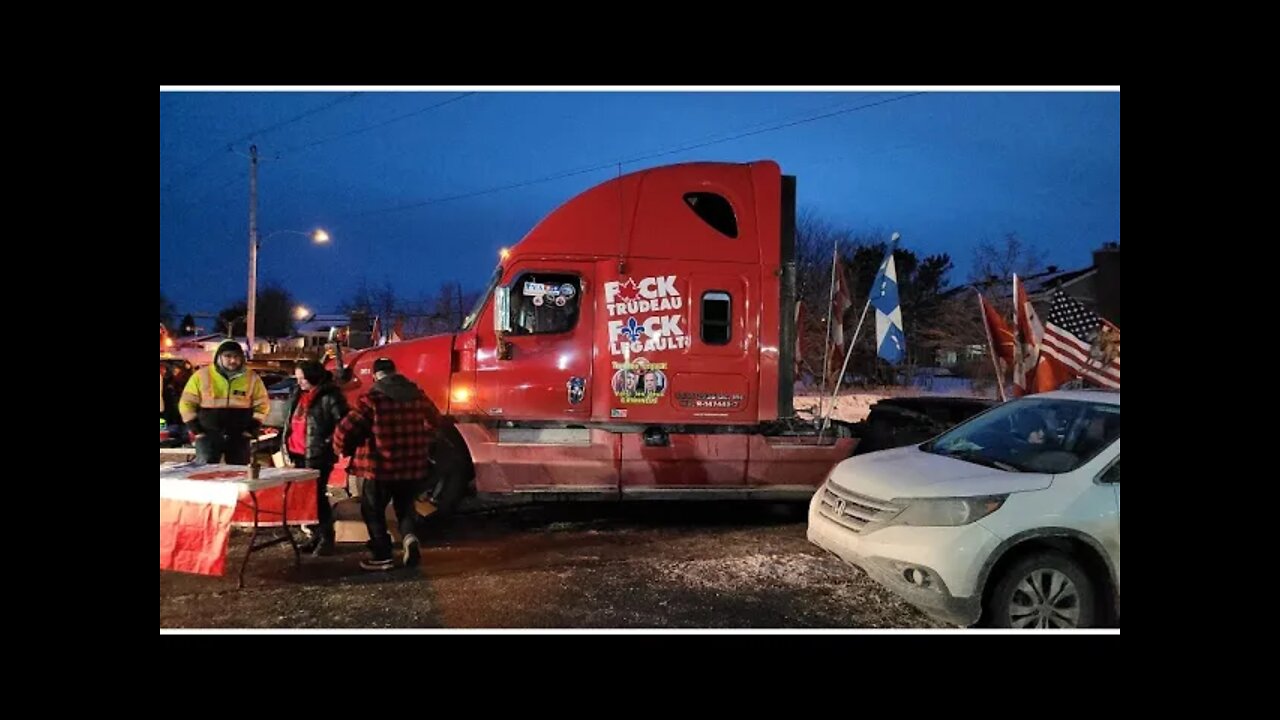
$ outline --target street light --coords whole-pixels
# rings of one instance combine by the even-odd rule
[[[311,311],[304,306],[300,305],[295,308],[295,318],[299,321],[304,321],[311,315]]]
[[[247,335],[248,357],[253,358],[256,324],[256,304],[257,262],[258,254],[261,244],[272,237],[282,234],[294,234],[309,238],[317,244],[326,244],[331,240],[331,236],[322,229],[318,228],[308,233],[294,230],[279,230],[271,233],[260,239],[256,235],[256,223],[251,223],[253,227],[250,258],[249,280],[247,310]]]

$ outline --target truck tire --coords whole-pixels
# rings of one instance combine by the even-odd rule
[[[1080,564],[1067,555],[1053,551],[1034,552],[1017,561],[1003,572],[989,596],[984,615],[985,625],[1001,628],[1093,628],[1097,617],[1097,597],[1094,583]]]
[[[456,510],[459,503],[471,490],[474,471],[470,456],[462,437],[454,427],[444,429],[432,450],[432,466],[431,474],[419,492],[415,505],[420,520],[449,516]]]

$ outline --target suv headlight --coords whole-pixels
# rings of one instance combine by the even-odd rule
[[[894,503],[907,505],[903,511],[885,523],[886,526],[897,525],[920,526],[957,526],[969,524],[994,512],[1002,506],[1009,495],[954,498],[932,498],[928,499],[912,498],[894,499]]]

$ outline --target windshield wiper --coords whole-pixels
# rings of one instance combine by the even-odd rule
[[[1013,464],[987,457],[974,450],[959,450],[955,451],[938,453],[944,456],[954,458],[973,463],[1006,471],[1019,472],[1023,471],[1023,469]]]

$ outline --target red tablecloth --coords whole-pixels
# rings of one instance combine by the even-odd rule
[[[319,473],[315,470],[292,468],[262,468],[258,480],[248,480],[246,466],[182,464],[161,465],[160,492],[160,568],[209,575],[223,575],[230,532],[232,525],[252,525],[254,520],[251,491],[256,496],[259,509],[258,526],[281,526],[280,512],[288,482],[287,522],[291,525],[317,522],[316,493],[314,483]]]

